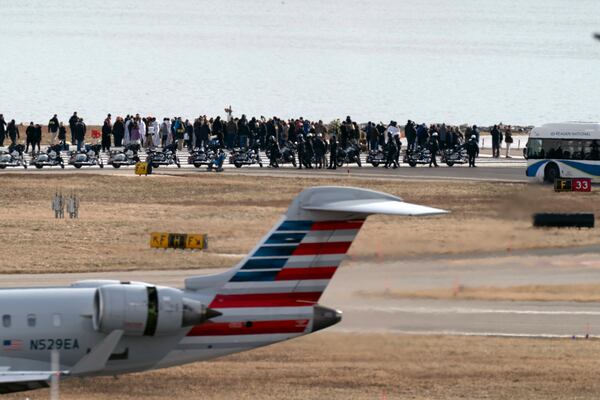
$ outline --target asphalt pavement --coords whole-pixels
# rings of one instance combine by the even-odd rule
[[[473,286],[507,286],[531,284],[579,284],[600,283],[600,260],[596,249],[592,247],[580,248],[567,248],[546,254],[522,251],[517,254],[483,254],[466,258],[456,256],[445,259],[414,259],[379,263],[346,261],[336,274],[321,300],[321,304],[343,310],[343,322],[330,329],[349,332],[384,332],[391,333],[513,336],[552,337],[586,336],[600,337],[600,303],[541,301],[481,301],[396,298],[387,296],[385,292],[441,288],[449,289],[456,285]],[[165,270],[161,271],[135,271],[108,273],[46,274],[25,274],[3,275],[1,286],[8,287],[43,286],[65,285],[78,280],[95,278],[139,281],[181,287],[185,277],[221,271],[217,270]]]
[[[521,157],[495,159],[484,153],[477,161],[478,168],[470,168],[465,165],[455,165],[451,168],[440,162],[440,168],[430,168],[425,165],[419,165],[413,168],[404,163],[397,169],[386,169],[381,166],[375,167],[366,162],[366,154],[362,154],[362,168],[355,164],[345,165],[335,170],[297,169],[290,165],[284,165],[276,169],[268,167],[268,160],[263,153],[262,158],[264,162],[262,168],[258,165],[243,166],[239,169],[225,161],[223,174],[230,174],[254,176],[268,176],[323,177],[337,177],[389,179],[444,180],[448,179],[480,181],[517,182],[528,182],[529,180],[525,175],[526,161]],[[0,171],[0,176],[4,174],[62,174],[67,173],[113,175],[134,175],[134,166],[126,166],[116,169],[107,164],[108,156],[103,153],[101,157],[104,168],[97,166],[85,166],[79,169],[67,164],[63,170],[59,166],[37,169],[31,166],[26,169],[22,167],[8,168]],[[176,165],[156,167],[152,174],[159,175],[181,175],[209,173],[205,167],[197,168],[187,162],[189,152],[181,151],[177,153],[181,163],[180,169]],[[140,159],[145,160],[145,153],[141,152]],[[31,157],[27,156],[27,162]],[[64,155],[65,160],[69,159]]]

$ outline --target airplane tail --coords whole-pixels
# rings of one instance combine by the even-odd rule
[[[307,188],[295,198],[282,218],[248,255],[234,268],[220,275],[192,277],[186,280],[186,288],[190,290],[217,289],[216,294],[209,307],[216,309],[232,308],[293,307],[311,306],[317,303],[367,217],[373,214],[384,214],[410,216],[420,216],[447,213],[443,210],[403,202],[399,197],[370,190],[346,187],[326,187]]]

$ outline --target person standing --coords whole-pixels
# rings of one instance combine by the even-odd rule
[[[59,121],[57,117],[57,114],[54,114],[52,118],[49,121],[47,130],[51,135],[50,145],[54,145],[57,139],[58,132],[59,128]]]
[[[476,167],[475,162],[475,160],[478,155],[479,151],[478,142],[475,135],[472,135],[466,145],[468,157],[469,165],[469,167]]]
[[[201,146],[203,147],[207,147],[209,143],[209,138],[211,133],[209,124],[208,119],[205,115],[204,117],[203,115],[202,122],[200,129],[200,134]]]
[[[306,167],[305,160],[306,156],[305,155],[305,144],[304,137],[302,134],[298,135],[297,151],[298,157],[298,169],[302,169],[302,166],[305,165]]]
[[[137,121],[134,120],[131,124],[130,127],[131,127],[130,132],[130,139],[129,143],[134,144],[141,144],[141,130],[139,125]]]
[[[188,120],[190,119],[186,119],[184,123],[185,127],[184,140],[184,144],[188,151],[192,151],[193,150],[194,142],[194,131],[193,124]]]
[[[21,138],[20,137],[19,131],[15,121],[16,120],[12,119],[7,126],[7,132],[9,137],[11,141],[11,145],[13,146],[17,144],[17,139]]]
[[[501,134],[498,125],[494,125],[490,133],[491,134],[492,142],[492,154],[493,158],[498,158],[500,154],[500,136]]]
[[[71,116],[69,120],[69,124],[71,135],[71,144],[75,144],[76,140],[76,135],[75,130],[76,132],[76,126],[79,120],[78,115],[77,117],[77,112],[74,112],[72,116]]]
[[[221,120],[220,116],[217,116],[212,124],[212,134],[216,136],[219,143],[220,148],[224,148],[224,141],[223,124]]]
[[[333,170],[337,169],[337,152],[338,146],[337,139],[335,134],[332,134],[330,140],[330,159],[328,169],[333,169]]]
[[[408,143],[408,150],[412,150],[415,145],[415,141],[417,140],[417,132],[415,129],[415,123],[413,122],[409,119],[406,123],[406,125],[404,128],[404,135],[406,136],[406,140]]]
[[[34,130],[34,132],[32,144],[32,153],[36,152],[35,151],[35,148],[37,145],[38,153],[41,152],[42,129],[41,125],[37,124],[36,124]]]
[[[7,125],[4,118],[3,114],[0,114],[0,147],[2,147],[4,146],[4,142],[6,135],[6,127]]]
[[[386,161],[384,166],[387,170],[391,165],[395,169],[399,167],[397,160],[397,154],[399,154],[399,150],[397,146],[397,142],[395,141],[391,132],[388,132],[388,138],[385,146],[386,152]]]
[[[101,147],[103,152],[107,152],[110,151],[111,144],[112,126],[111,118],[111,114],[110,115],[109,113],[104,121],[102,128],[102,132]]]
[[[315,168],[322,169],[326,167],[326,161],[325,157],[326,149],[326,145],[322,137],[322,133],[318,133],[316,137],[313,145],[315,156]]]
[[[123,144],[123,140],[125,131],[125,127],[124,122],[122,117],[118,116],[112,128],[112,132],[114,140],[114,146],[117,147],[121,147]]]
[[[147,146],[151,149],[153,149],[159,146],[160,146],[161,140],[160,134],[159,131],[159,126],[156,117],[149,117],[149,120],[147,125],[147,129],[151,136],[149,145]]]
[[[26,134],[26,144],[25,153],[29,152],[29,147],[31,144],[32,148],[32,153],[33,151],[33,143],[35,132],[35,127],[33,121],[31,121],[29,126],[26,129],[25,136]]]
[[[439,149],[438,133],[434,131],[431,136],[429,142],[429,148],[431,155],[431,159],[428,167],[432,167],[432,165],[437,168],[438,166],[436,159],[436,156]]]
[[[511,127],[509,124],[507,127],[506,125],[504,136],[504,140],[506,144],[506,158],[511,158],[510,153],[510,148],[513,142]]]
[[[275,137],[271,136],[270,138],[269,136],[269,167],[275,168],[279,168],[278,161],[277,162],[279,155],[280,157],[280,149],[279,144]]]
[[[75,126],[75,138],[77,145],[77,151],[81,151],[84,145],[86,130],[87,129],[85,123],[84,123],[82,118],[79,118],[78,121]]]
[[[182,117],[177,117],[174,121],[171,127],[171,128],[175,142],[176,140],[178,150],[182,150],[183,146],[183,142],[185,131],[185,126],[181,118]]]
[[[169,118],[164,117],[159,129],[161,140],[161,147],[164,147],[163,148],[169,144],[170,144],[169,136],[171,133],[170,121]]]
[[[64,150],[66,150],[65,144],[66,142],[66,133],[67,135],[66,129],[63,123],[64,122],[60,122],[58,132],[58,141],[61,145],[61,149]]]

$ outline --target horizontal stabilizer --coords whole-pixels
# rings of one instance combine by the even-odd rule
[[[45,381],[49,380],[53,373],[52,371],[4,371],[0,373],[0,384],[3,383],[29,382],[30,381]]]
[[[393,200],[363,199],[365,200],[354,200],[331,202],[320,205],[314,205],[302,206],[303,209],[311,211],[343,212],[347,213],[366,214],[380,214],[410,216],[422,216],[442,214],[448,213],[447,211],[440,209]]]

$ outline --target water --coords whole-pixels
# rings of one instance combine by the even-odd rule
[[[233,0],[229,1],[87,0],[47,0],[23,1],[0,0],[0,112],[19,121],[47,121],[55,111],[64,120],[76,109],[89,122],[100,122],[105,114],[141,113],[162,116],[224,115],[223,108],[231,103],[236,114],[332,119],[349,115],[360,121],[404,121],[409,118],[424,122],[538,124],[551,121],[574,120],[599,120],[600,88],[600,41],[592,40],[592,33],[600,30],[600,2],[596,0],[372,0]]]

